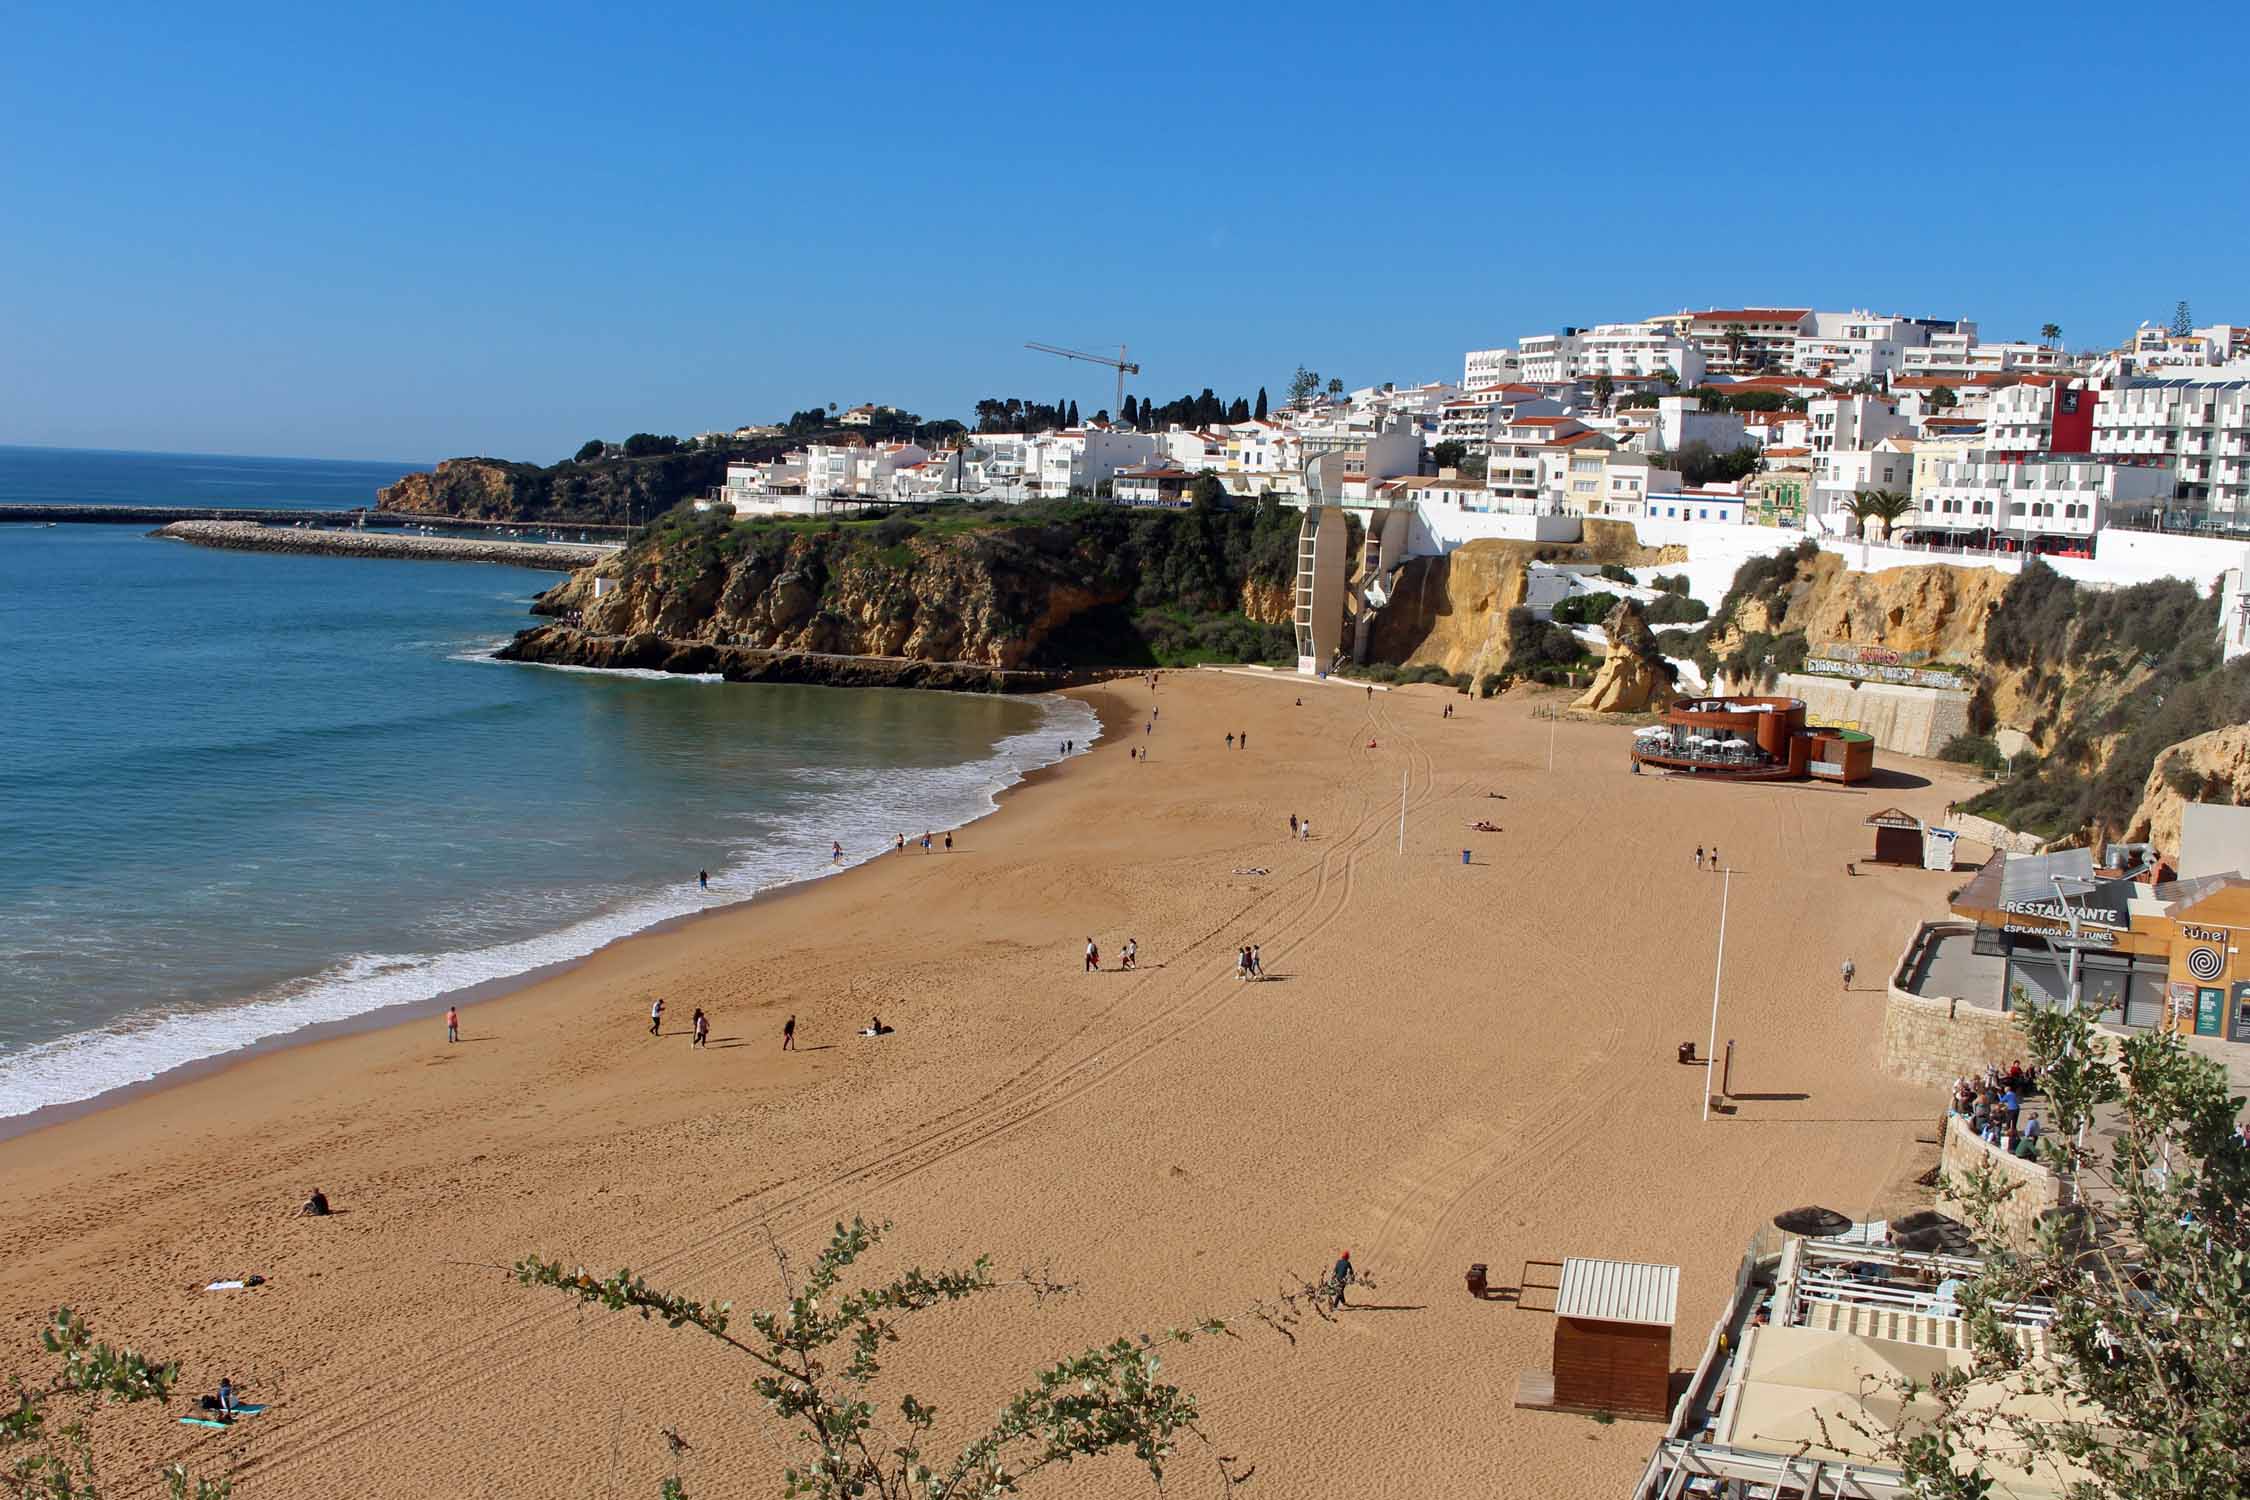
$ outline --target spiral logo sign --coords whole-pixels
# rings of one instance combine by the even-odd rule
[[[2199,946],[2192,949],[2188,956],[2187,966],[2192,976],[2201,981],[2209,981],[2217,979],[2225,968],[2224,956],[2214,947]]]

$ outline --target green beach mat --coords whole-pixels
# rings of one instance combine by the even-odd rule
[[[182,1416],[177,1420],[182,1424],[221,1429],[231,1426],[232,1422],[206,1416]],[[267,1408],[262,1404],[239,1404],[233,1408],[233,1417],[237,1420],[259,1414]]]

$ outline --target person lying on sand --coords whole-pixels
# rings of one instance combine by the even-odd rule
[[[1473,831],[1492,833],[1497,833],[1501,831],[1498,826],[1486,820],[1479,820],[1468,825]]]

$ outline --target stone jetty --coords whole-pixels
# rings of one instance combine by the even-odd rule
[[[240,550],[396,559],[477,562],[566,572],[598,562],[616,551],[616,547],[591,544],[519,542],[367,531],[268,526],[236,521],[187,520],[160,527],[153,535],[214,547]]]

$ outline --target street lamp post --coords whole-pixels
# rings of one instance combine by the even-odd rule
[[[1710,1029],[1705,1056],[1707,1077],[1702,1119],[1708,1121],[1712,1099],[1712,1087],[1708,1076],[1709,1070],[1716,1066],[1715,1054],[1717,1022],[1722,980],[1728,899],[1731,888],[1731,866],[1723,870],[1722,905],[1719,921]]]

